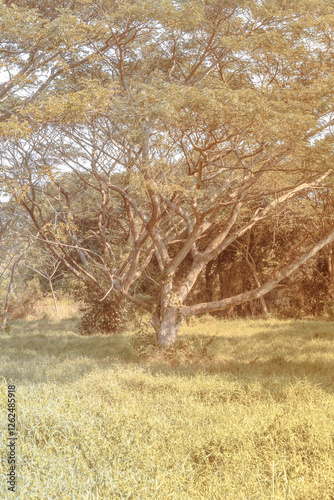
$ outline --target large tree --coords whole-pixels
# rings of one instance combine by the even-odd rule
[[[334,240],[334,230],[290,255],[265,282],[241,294],[216,301],[189,304],[191,291],[208,264],[243,235],[272,214],[281,212],[294,197],[306,190],[331,189],[333,152],[333,34],[334,22],[331,1],[298,0],[294,2],[245,0],[150,1],[93,1],[64,2],[63,8],[45,7],[44,2],[2,2],[3,24],[1,51],[10,78],[3,84],[2,132],[3,140],[2,164],[13,195],[27,210],[41,238],[50,250],[77,278],[94,283],[101,291],[101,301],[113,289],[138,306],[152,312],[152,322],[161,344],[174,343],[181,323],[192,315],[219,310],[264,296],[317,252]],[[96,225],[90,229],[90,241],[78,222],[83,203],[88,203]],[[156,267],[152,297],[143,297],[138,284],[154,263]],[[32,22],[23,24],[20,32],[8,22],[15,16],[22,19],[28,15]],[[122,252],[112,239],[115,233],[123,241]]]

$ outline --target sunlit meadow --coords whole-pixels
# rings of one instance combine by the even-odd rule
[[[153,351],[143,358],[131,346],[132,331],[115,336],[80,336],[76,331],[77,318],[71,305],[62,303],[58,317],[50,313],[14,322],[10,334],[3,333],[0,338],[1,354],[1,498],[13,499],[16,495],[6,490],[6,399],[7,383],[15,383],[17,391],[18,446],[17,451],[18,468],[17,475],[18,497],[25,500],[76,499],[174,499],[194,500],[205,499],[271,499],[334,500],[334,323],[326,321],[235,320],[227,321],[206,317],[200,318],[183,327],[178,349],[164,353]]]

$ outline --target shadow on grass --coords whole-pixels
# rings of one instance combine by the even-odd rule
[[[120,334],[116,335],[100,335],[82,336],[78,334],[77,328],[78,318],[70,318],[57,321],[49,320],[37,320],[33,321],[21,320],[14,324],[9,335],[0,335],[0,352],[10,354],[16,353],[21,355],[55,357],[59,359],[73,359],[79,357],[87,357],[98,360],[114,357],[121,361],[131,361],[133,357],[128,340],[126,337]]]
[[[237,335],[230,334],[213,336],[203,334],[187,335],[193,342],[200,346],[199,350],[206,346],[206,353],[198,363],[182,363],[176,357],[173,361],[173,373],[182,376],[194,376],[200,369],[201,373],[230,375],[247,381],[268,379],[280,381],[283,385],[284,380],[295,381],[308,379],[312,383],[320,386],[328,392],[334,393],[334,322],[322,321],[293,321],[280,324],[264,324],[262,328],[258,328],[253,334]],[[171,372],[170,366],[152,362],[149,367],[152,373],[157,374],[162,372],[166,374]]]
[[[21,364],[45,363],[44,374],[48,368],[54,369],[54,381],[66,384],[66,377],[57,366],[65,367],[66,362],[73,363],[78,369],[73,368],[71,376],[72,381],[97,368],[104,370],[110,368],[113,363],[140,364],[154,375],[162,374],[192,377],[199,372],[210,374],[229,374],[246,380],[273,377],[281,380],[285,378],[302,379],[306,378],[329,391],[334,393],[334,342],[334,322],[296,321],[285,323],[259,324],[257,330],[247,335],[235,335],[231,334],[215,336],[200,334],[188,334],[181,337],[188,339],[190,348],[186,347],[173,353],[145,358],[138,358],[130,344],[131,335],[122,334],[107,336],[98,335],[88,336],[79,336],[76,331],[76,318],[57,321],[48,320],[30,321],[19,321],[14,324],[12,335],[0,335],[0,352],[7,361],[8,372],[1,370],[3,376],[12,375],[11,367],[16,366],[15,377],[24,379],[24,369],[19,370]],[[37,371],[34,376],[29,377],[33,383],[42,380]],[[203,352],[203,346],[207,347],[206,353]],[[224,331],[224,322],[221,327]]]
[[[78,322],[78,317],[73,317],[57,320],[46,319],[34,320],[17,320],[11,322],[11,336],[25,336],[33,332],[48,335],[50,331],[50,333],[58,332],[60,335],[64,332],[70,331],[74,333],[76,330],[76,326]]]
[[[100,335],[80,336],[76,330],[77,318],[57,320],[39,320],[33,321],[21,320],[13,322],[10,334],[0,334],[0,375],[8,379],[24,382],[37,383],[49,380],[59,383],[71,382],[96,369],[109,369],[113,363],[127,363],[135,361],[135,354],[131,349],[129,342],[129,336],[119,334],[107,336]]]
[[[199,371],[205,374],[222,375],[231,375],[248,381],[266,379],[274,379],[282,381],[286,379],[297,381],[307,379],[311,382],[324,388],[329,392],[334,393],[334,360],[323,364],[319,362],[286,360],[282,357],[278,356],[266,361],[258,361],[252,362],[236,361],[209,363],[188,364],[174,363],[172,368],[170,364],[153,363],[149,365],[149,369],[151,373],[155,375],[162,374],[167,375],[172,374],[187,377],[194,377]]]

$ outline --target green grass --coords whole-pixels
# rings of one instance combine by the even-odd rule
[[[76,318],[60,318],[14,322],[11,335],[0,335],[1,397],[1,438],[0,443],[1,471],[0,498],[14,498],[5,488],[6,460],[6,385],[12,380],[17,386],[18,447],[17,447],[19,499],[138,499],[142,500],[263,499],[334,500],[334,323],[317,321],[240,320],[223,322],[206,316],[193,322],[182,329],[183,348],[177,353],[155,353],[144,359],[137,358],[130,345],[131,333],[108,337],[99,336],[81,337],[75,332]],[[202,349],[211,339],[205,355]]]

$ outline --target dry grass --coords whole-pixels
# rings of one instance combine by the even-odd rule
[[[294,321],[219,321],[208,317],[199,319],[184,327],[181,337],[188,341],[180,352],[168,355],[156,353],[139,361],[130,347],[131,333],[110,337],[80,337],[75,332],[76,318],[64,318],[56,320],[17,321],[10,336],[0,336],[1,356],[1,432],[6,438],[6,383],[13,381],[17,385],[18,423],[19,498],[26,500],[59,499],[176,499],[188,500],[217,499],[263,499],[334,500],[334,348],[334,324],[330,322]],[[6,468],[5,439],[1,439],[1,498],[14,498],[4,487]],[[205,355],[203,349],[212,336]]]
[[[41,318],[45,319],[56,320],[77,316],[79,312],[79,308],[80,304],[66,297],[62,297],[57,299],[57,304],[58,312],[56,311],[55,306],[53,300],[51,296],[47,296],[35,302],[34,308],[34,312],[28,315],[26,319],[31,321],[36,320]]]

